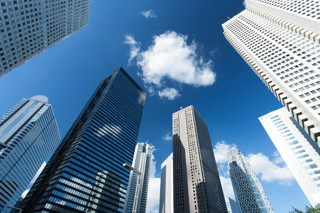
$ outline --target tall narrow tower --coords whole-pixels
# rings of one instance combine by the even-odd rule
[[[214,156],[213,150],[207,126],[205,122],[194,108],[192,105],[173,114],[173,167],[174,197],[174,212],[208,212],[223,213],[227,212],[226,205]]]
[[[259,118],[260,121],[286,164],[308,199],[312,206],[320,205],[320,149],[305,132],[291,115],[285,108],[281,108]]]
[[[122,212],[129,178],[129,171],[121,165],[126,162],[132,162],[144,106],[146,94],[130,76],[121,68],[114,72],[111,76],[102,81],[64,138],[56,151],[26,197],[18,206],[23,209],[23,212],[40,212],[44,211],[73,212],[77,211],[86,212]]]
[[[166,160],[161,164],[161,178],[160,193],[159,212],[160,213],[172,213],[174,212],[173,199],[173,154],[170,154]]]
[[[249,163],[243,154],[237,149],[233,149],[232,151],[228,153],[228,165],[233,187],[234,191],[240,210],[240,212],[245,213],[273,213],[273,210],[269,201],[259,181]]]
[[[90,0],[74,0],[70,1],[60,0],[51,1],[35,0],[30,1],[24,0],[0,0],[0,6],[1,10],[0,17],[1,22],[0,29],[0,35],[1,39],[0,44],[0,77],[42,52],[61,41],[88,24]]]
[[[225,37],[276,97],[287,109],[300,125],[311,137],[317,144],[320,139],[320,47],[320,5],[318,1],[294,0],[296,1],[278,0],[246,0],[247,8],[243,11],[222,25],[224,30]]]
[[[142,213],[146,212],[146,208],[148,192],[149,181],[150,171],[152,156],[153,147],[146,143],[138,143],[136,146],[134,157],[132,165],[135,171],[131,171],[129,181],[124,208],[123,212],[128,213]]]
[[[0,168],[0,212],[9,212],[19,199],[41,166],[53,152],[60,140],[60,136],[55,116],[52,107],[48,102],[48,98],[44,96],[35,96],[29,99],[23,99],[20,101],[5,114],[0,122]]]

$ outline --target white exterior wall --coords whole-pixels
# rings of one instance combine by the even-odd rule
[[[320,151],[319,147],[315,146],[310,137],[303,132],[291,115],[284,107],[280,109],[272,112],[259,118],[260,121],[283,159],[298,183],[312,206],[320,205]]]
[[[132,213],[145,212],[146,208],[147,197],[148,191],[149,177],[151,162],[151,158],[153,147],[145,143],[138,143],[136,146],[135,152],[132,164],[132,167],[142,174],[139,175],[131,170],[128,186],[124,208],[123,212]]]
[[[318,37],[319,36],[308,32],[316,32],[320,27],[320,20],[316,18],[311,18],[314,22],[313,29],[305,28],[289,22],[292,18],[289,17],[287,22],[283,17],[278,17],[280,10],[285,14],[289,13],[287,9],[279,8],[278,1],[266,0],[249,0],[247,3],[247,9],[240,13],[230,20],[223,24],[224,34],[226,38],[244,59],[279,100],[291,113],[294,117],[311,137],[317,143],[320,139],[320,47]],[[308,18],[296,12],[297,19],[307,22]],[[301,7],[309,5],[311,1],[297,1]],[[271,8],[271,3],[274,4]]]
[[[307,30],[303,33],[309,36],[309,32],[314,33],[320,35],[319,21],[320,17],[319,8],[320,10],[320,5],[318,0],[301,1],[301,0],[297,1],[279,0],[245,0],[248,8],[256,9],[269,15],[269,16],[273,16],[286,22],[292,25],[291,27],[295,29],[299,28]]]
[[[159,209],[159,213],[172,213],[174,212],[173,199],[173,154],[170,154],[166,160],[161,164],[161,177],[160,196]]]
[[[33,57],[61,41],[88,24],[90,0],[75,0],[71,1],[61,0],[48,1],[40,0],[27,1],[17,0],[0,0],[0,57],[0,77],[15,68],[29,60]]]

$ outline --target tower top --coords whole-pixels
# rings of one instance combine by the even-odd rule
[[[34,96],[30,98],[32,100],[41,102],[46,103],[50,102],[49,101],[48,97],[41,95],[36,95],[38,96]]]

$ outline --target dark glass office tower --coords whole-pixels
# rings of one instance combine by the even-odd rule
[[[114,72],[111,76],[102,81],[65,137],[25,199],[16,206],[26,212],[122,212],[125,199],[127,186],[129,177],[129,171],[121,165],[126,162],[132,162],[144,106],[146,94],[130,76],[121,68]]]
[[[174,212],[182,213],[186,213],[190,212],[195,213],[226,213],[227,211],[226,205],[223,193],[216,163],[207,126],[205,122],[193,106],[189,106],[174,113],[172,117],[173,127],[173,176]]]

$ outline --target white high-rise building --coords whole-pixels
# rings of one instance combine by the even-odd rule
[[[56,118],[54,114],[52,106],[48,102],[48,98],[44,96],[35,96],[28,99],[23,99],[20,101],[5,114],[0,121],[0,212],[10,212],[22,195],[41,166],[53,152],[60,141],[60,136]]]
[[[238,205],[241,213],[273,213],[273,210],[260,182],[254,172],[249,163],[243,154],[237,149],[234,149],[228,153],[228,165],[233,188]]]
[[[131,171],[128,186],[124,208],[123,212],[128,213],[142,213],[146,212],[147,197],[148,193],[149,179],[151,163],[152,158],[153,146],[151,146],[146,143],[138,143],[136,146],[134,157],[132,165],[135,171]]]
[[[211,212],[220,213],[225,213],[227,210],[220,180],[211,142],[207,125],[203,119],[193,106],[189,106],[172,114],[173,142],[173,159],[174,211],[181,213],[196,212],[207,213]]]
[[[245,10],[223,24],[224,34],[226,38],[278,99],[287,109],[317,144],[320,139],[320,46],[320,5],[318,0],[296,0],[292,1],[284,0],[247,0]]]
[[[293,118],[289,112],[284,108],[272,112],[259,118],[259,119],[283,159],[298,183],[308,199],[312,206],[320,205],[320,149],[303,130]]]
[[[160,196],[159,209],[159,213],[172,213],[174,212],[173,199],[173,154],[170,154],[166,160],[161,164],[161,177]]]
[[[70,1],[62,0],[49,1],[39,0],[26,1],[18,0],[0,0],[0,9],[1,7],[0,17],[0,77],[22,64],[36,55],[42,52],[61,41],[88,24],[90,0],[74,0]]]

